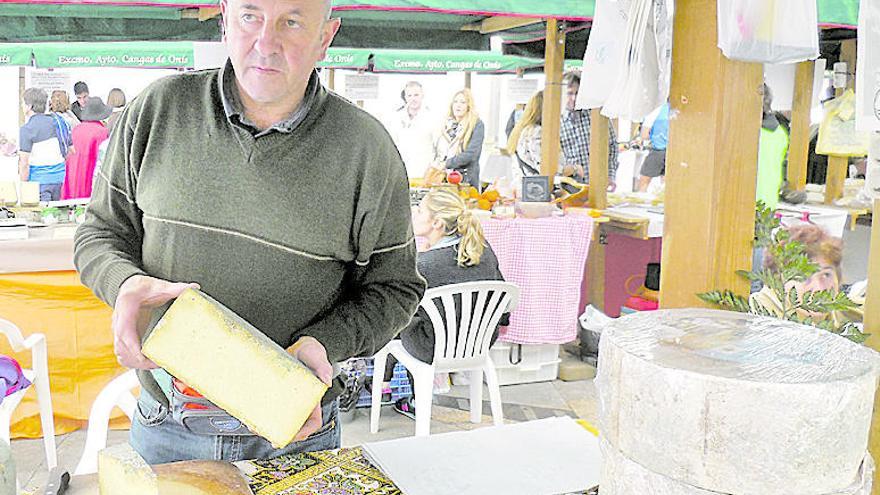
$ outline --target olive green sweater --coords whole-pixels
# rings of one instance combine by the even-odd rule
[[[411,320],[426,285],[417,271],[405,167],[390,137],[378,121],[340,97],[319,87],[307,116],[289,133],[271,132],[259,137],[226,118],[220,94],[218,69],[172,76],[158,81],[143,92],[123,114],[112,137],[103,169],[98,171],[85,223],[76,231],[75,262],[83,281],[106,303],[114,305],[121,283],[137,273],[168,280],[200,283],[202,290],[230,308],[285,348],[303,336],[313,336],[325,346],[331,363],[375,353]],[[148,390],[155,391],[154,383],[146,383]]]

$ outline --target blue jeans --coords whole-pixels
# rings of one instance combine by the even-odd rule
[[[46,184],[41,183],[39,187],[40,197],[40,201],[43,202],[56,201],[60,200],[61,195],[62,183]]]
[[[338,405],[335,400],[322,407],[323,427],[304,441],[294,442],[281,449],[276,449],[266,440],[256,435],[248,436],[223,436],[203,435],[192,433],[173,418],[168,409],[158,402],[148,393],[144,391],[140,395],[132,424],[130,435],[130,442],[134,449],[150,464],[160,464],[185,460],[222,460],[232,462],[251,459],[267,459],[286,454],[336,449],[341,446],[341,430],[337,421]]]

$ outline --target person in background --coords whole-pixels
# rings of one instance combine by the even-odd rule
[[[74,90],[73,90],[76,100],[71,106],[71,110],[78,120],[82,120],[81,115],[82,110],[85,105],[87,100],[89,97],[89,89],[87,84],[83,81],[79,81],[74,84]]]
[[[763,101],[763,119],[760,133],[756,189],[756,200],[764,202],[770,209],[775,209],[779,201],[780,193],[784,179],[784,165],[788,151],[789,139],[788,134],[772,110],[771,106],[773,97],[770,89],[765,83]]]
[[[565,110],[562,117],[560,135],[560,141],[566,165],[572,167],[577,171],[573,176],[589,184],[589,153],[591,117],[590,110],[576,109],[577,96],[581,83],[580,74],[572,72],[567,74],[564,79],[567,89]],[[609,121],[609,146],[608,171],[609,189],[614,190],[616,173],[619,164],[616,132]]]
[[[486,241],[480,222],[471,212],[462,198],[454,192],[444,189],[433,189],[426,195],[418,206],[413,208],[412,214],[414,234],[426,240],[420,247],[417,262],[418,270],[426,280],[429,288],[460,283],[490,280],[504,281],[495,253]],[[414,357],[426,363],[433,363],[435,340],[433,325],[425,310],[420,307],[408,325],[398,334],[405,349]],[[398,412],[415,419],[415,407],[410,396],[397,400],[393,408]],[[386,365],[383,389],[389,389],[396,360],[390,355]],[[509,315],[505,312],[499,323],[499,327],[509,325]],[[456,299],[456,319],[461,317],[460,299]],[[490,345],[496,341],[499,330],[497,326],[493,332]],[[410,384],[414,380],[410,374]]]
[[[26,122],[20,129],[19,166],[19,177],[21,181],[39,182],[40,201],[56,201],[60,199],[62,186],[65,175],[65,161],[62,151],[62,146],[58,123],[54,117],[46,114],[48,95],[41,88],[27,88],[23,94],[23,106]],[[73,143],[69,141],[65,143],[68,147]]]
[[[669,116],[670,109],[669,104],[665,103],[647,117],[642,125],[641,140],[650,144],[650,150],[641,167],[639,180],[638,191],[643,192],[647,191],[652,178],[665,176],[666,150],[668,144]]]
[[[67,92],[62,90],[56,90],[51,93],[49,106],[51,111],[63,118],[71,130],[80,123],[79,119],[73,113],[71,110],[71,104]]]
[[[117,121],[125,107],[126,103],[126,97],[123,91],[118,88],[112,88],[108,94],[107,101],[107,105],[113,110],[107,121],[106,125],[108,132],[112,133]]]
[[[74,116],[70,110],[70,103],[66,92],[61,90],[54,90],[51,95],[49,105],[50,115],[55,121],[59,138],[59,143],[62,155],[66,161],[67,156],[73,151],[72,146],[68,143],[72,143],[72,129],[79,125],[79,120]]]
[[[819,270],[806,280],[789,282],[789,286],[785,287],[786,293],[794,287],[798,295],[802,297],[804,293],[809,292],[827,290],[837,293],[841,288],[842,272],[841,267],[843,248],[843,241],[830,235],[818,225],[805,223],[792,226],[787,228],[789,235],[787,242],[798,242],[802,244],[810,261],[818,265]],[[748,302],[753,308],[760,306],[776,316],[782,316],[782,305],[775,292],[769,287],[765,286],[758,292],[752,294]],[[764,254],[763,267],[772,271],[779,271],[781,267],[768,251]],[[818,315],[801,311],[799,316],[825,319],[827,315]],[[830,317],[837,319],[843,315],[834,314]]]
[[[402,94],[404,105],[396,111],[391,116],[387,127],[397,147],[406,166],[409,179],[423,178],[427,167],[431,164],[433,156],[433,136],[436,124],[430,110],[424,103],[424,91],[421,83],[413,80],[405,84]]]
[[[462,89],[455,94],[449,108],[445,124],[434,144],[434,158],[433,168],[459,171],[463,177],[462,184],[469,184],[478,189],[480,188],[480,167],[479,163],[485,134],[485,127],[476,110],[472,94],[469,89]]]
[[[509,134],[507,145],[507,154],[515,156],[523,176],[541,175],[541,133],[543,98],[543,91],[539,91],[530,99],[521,117]]]
[[[109,137],[109,131],[103,123],[111,114],[112,109],[108,106],[98,97],[90,97],[81,111],[81,124],[74,128],[72,135],[72,140],[75,151],[68,155],[66,175],[61,193],[61,199],[75,199],[91,197],[94,176],[100,144]]]

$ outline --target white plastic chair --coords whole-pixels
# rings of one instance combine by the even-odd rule
[[[131,391],[139,385],[135,370],[129,370],[114,379],[103,388],[93,403],[89,415],[87,435],[83,453],[73,475],[83,475],[97,472],[97,463],[99,451],[106,447],[110,416],[113,408],[117,406],[132,420],[137,402]]]
[[[519,296],[519,288],[511,283],[496,281],[481,281],[448,285],[427,290],[420,304],[430,318],[435,334],[434,364],[428,364],[415,358],[405,350],[400,340],[392,340],[374,356],[374,378],[372,382],[371,420],[370,429],[373,434],[377,432],[381,406],[382,381],[379,377],[384,371],[388,355],[393,355],[412,373],[414,382],[416,417],[416,436],[426,436],[430,434],[430,424],[434,376],[436,372],[468,371],[470,383],[470,418],[473,423],[481,422],[483,373],[485,373],[494,425],[503,425],[502,401],[495,367],[489,355],[491,337],[503,314],[513,310],[517,304]],[[458,294],[461,299],[461,314],[457,316],[454,298]]]
[[[0,333],[5,335],[13,351],[17,353],[30,349],[32,356],[32,369],[23,369],[24,374],[32,383],[35,389],[39,406],[41,423],[48,470],[52,469],[57,466],[57,457],[54,422],[48,372],[46,339],[43,333],[35,333],[24,339],[20,330],[15,324],[0,318]],[[2,399],[0,406],[0,434],[2,439],[9,443],[10,439],[10,424],[13,413],[27,391],[27,387]]]

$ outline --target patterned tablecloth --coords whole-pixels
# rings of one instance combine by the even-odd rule
[[[583,277],[593,228],[593,221],[590,217],[574,215],[538,219],[484,220],[482,224],[487,240],[498,257],[501,271],[507,281],[517,284],[521,290],[519,304],[511,316],[511,325],[501,333],[500,340],[520,344],[562,344],[574,340],[577,334],[577,322]]]

